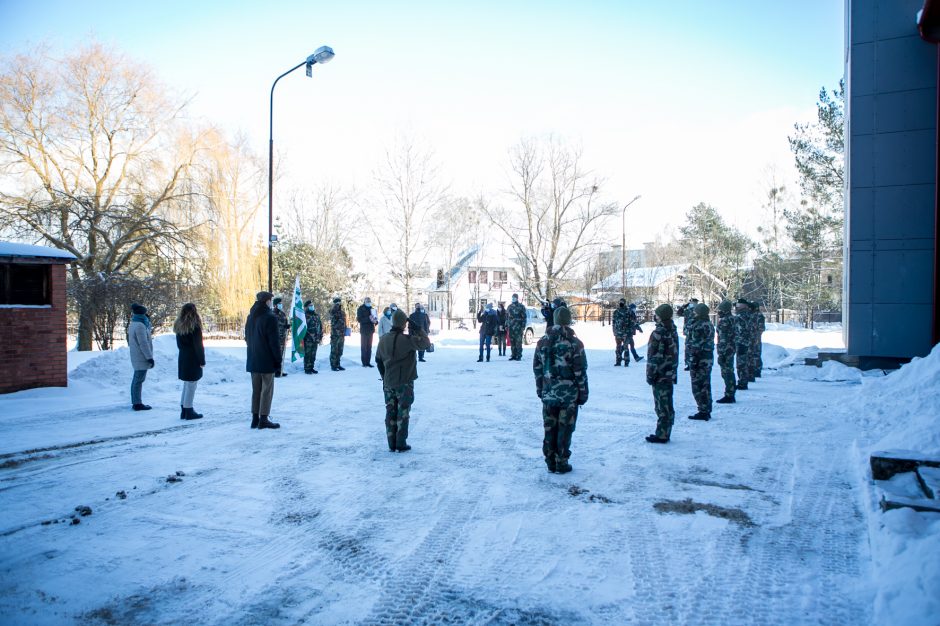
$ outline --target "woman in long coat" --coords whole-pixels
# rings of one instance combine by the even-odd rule
[[[205,355],[201,327],[201,321],[194,303],[183,304],[180,314],[174,324],[174,330],[179,351],[178,364],[178,377],[183,383],[181,403],[181,419],[191,420],[202,418],[202,414],[196,413],[193,409],[193,402],[197,384],[202,377],[202,371],[205,364]]]

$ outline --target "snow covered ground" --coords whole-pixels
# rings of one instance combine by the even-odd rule
[[[541,460],[542,426],[527,346],[523,362],[476,363],[476,335],[456,331],[435,337],[436,350],[419,369],[408,454],[389,453],[385,444],[381,387],[376,370],[359,367],[356,337],[347,343],[344,373],[330,373],[322,346],[319,376],[304,376],[296,364],[276,385],[273,418],[283,425],[279,431],[251,431],[247,409],[250,389],[241,341],[211,342],[195,405],[205,419],[181,422],[173,337],[156,338],[156,364],[144,386],[144,398],[155,410],[136,413],[129,408],[130,367],[126,351],[70,355],[70,388],[31,390],[0,397],[0,623],[291,624],[295,623],[660,624],[937,624],[940,613],[940,521],[936,515],[878,511],[867,471],[867,454],[878,445],[940,452],[937,391],[940,380],[940,351],[891,375],[863,374],[834,363],[818,369],[793,364],[821,349],[842,349],[841,328],[806,331],[775,326],[765,334],[765,375],[732,406],[717,406],[711,422],[687,421],[694,408],[687,374],[676,388],[677,419],[671,444],[653,447],[642,439],[655,428],[652,401],[642,367],[614,368],[610,327],[581,323],[575,328],[587,345],[591,394],[573,437],[572,474],[548,475]],[[637,337],[641,355],[651,327]],[[716,367],[712,390],[722,388]]]

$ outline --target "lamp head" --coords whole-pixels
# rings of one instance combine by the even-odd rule
[[[306,61],[308,66],[317,63],[324,64],[330,61],[335,55],[333,49],[328,46],[322,46],[316,49],[314,53],[307,57]]]

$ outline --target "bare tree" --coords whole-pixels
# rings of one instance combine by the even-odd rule
[[[461,197],[448,197],[443,199],[432,215],[432,243],[439,252],[443,265],[443,275],[438,277],[439,287],[444,286],[448,292],[447,309],[448,321],[453,315],[452,271],[461,255],[466,253],[478,240],[479,215],[468,199]]]
[[[290,198],[290,203],[286,213],[286,225],[292,239],[305,242],[320,250],[338,250],[346,248],[352,231],[347,227],[354,210],[356,202],[355,193],[330,183],[324,183],[311,190],[294,190]]]
[[[480,198],[479,209],[507,238],[523,266],[522,277],[525,289],[542,300],[550,299],[561,281],[569,277],[573,271],[594,254],[603,242],[602,231],[608,219],[617,212],[616,204],[599,202],[602,181],[581,168],[581,149],[573,149],[552,138],[545,140],[523,139],[510,151],[511,187],[508,193],[510,200],[508,206],[492,205]]]
[[[0,165],[12,183],[0,194],[0,226],[20,236],[67,250],[78,258],[71,268],[71,279],[119,273],[131,274],[144,262],[142,250],[161,255],[183,245],[191,229],[181,227],[167,218],[172,208],[181,208],[186,176],[193,158],[195,142],[175,134],[183,105],[168,96],[168,92],[146,69],[95,43],[70,55],[53,59],[43,48],[4,60],[0,69]],[[92,348],[93,324],[84,303],[79,302],[79,350]]]
[[[372,230],[376,242],[394,280],[401,285],[404,293],[406,310],[410,310],[416,279],[425,263],[431,247],[428,224],[432,213],[440,204],[446,193],[446,188],[440,183],[438,167],[430,150],[419,146],[413,139],[405,137],[399,140],[394,147],[386,151],[383,164],[375,174],[375,180],[385,219],[370,219],[366,220]]]

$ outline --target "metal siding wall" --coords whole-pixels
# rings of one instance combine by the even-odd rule
[[[846,223],[847,349],[851,355],[908,357],[925,355],[931,350],[933,263],[937,136],[936,47],[920,39],[916,27],[916,13],[923,5],[922,0],[847,0],[847,202]]]

